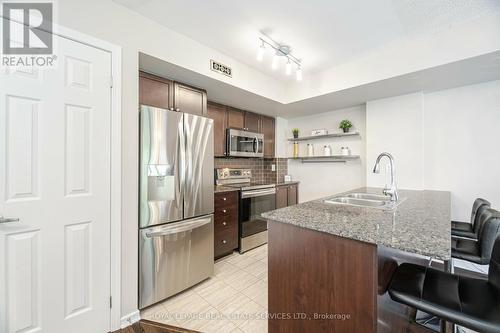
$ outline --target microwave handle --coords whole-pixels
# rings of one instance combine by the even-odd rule
[[[252,142],[253,152],[256,153],[257,153],[258,149],[258,142],[257,138],[253,138],[253,144]]]

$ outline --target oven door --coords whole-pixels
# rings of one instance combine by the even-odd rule
[[[228,155],[236,157],[263,157],[263,134],[250,132],[233,129],[228,129],[226,138]]]
[[[261,232],[267,231],[267,220],[261,216],[261,214],[275,209],[275,195],[276,191],[275,188],[265,188],[267,189],[262,189],[243,191],[241,192],[240,211],[240,238],[243,238],[251,236]]]

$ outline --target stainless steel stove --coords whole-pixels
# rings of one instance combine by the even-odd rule
[[[232,169],[226,168],[222,169],[216,169],[216,184],[221,185],[240,188],[239,201],[239,248],[240,254],[251,249],[267,243],[268,236],[267,225],[267,220],[260,215],[263,213],[275,209],[275,192],[276,194],[275,184],[256,182],[252,182],[252,173],[250,169]]]

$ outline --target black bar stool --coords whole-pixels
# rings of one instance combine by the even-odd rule
[[[498,234],[500,234],[500,212],[491,208],[487,208],[486,210],[482,211],[476,223],[479,227],[479,237],[477,241],[472,239],[460,238],[452,238],[452,258],[460,259],[475,263],[482,265],[487,265],[489,262],[494,242]]]
[[[389,292],[391,299],[425,312],[476,331],[488,333],[500,332],[500,237],[497,237],[494,243],[493,251],[491,256],[488,280],[470,278],[452,274],[424,266],[406,263],[399,266],[394,275],[389,287]]]
[[[470,223],[469,222],[465,222],[451,221],[451,229],[452,235],[457,236],[470,238],[477,239],[479,234],[479,227],[478,223],[479,217],[484,210],[490,207],[490,203],[486,200],[481,198],[477,198],[473,204]]]

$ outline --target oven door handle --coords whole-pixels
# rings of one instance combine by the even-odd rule
[[[254,190],[246,191],[242,191],[241,196],[242,199],[247,198],[263,196],[267,195],[271,195],[276,193],[276,189],[274,188],[270,188],[272,189]]]

